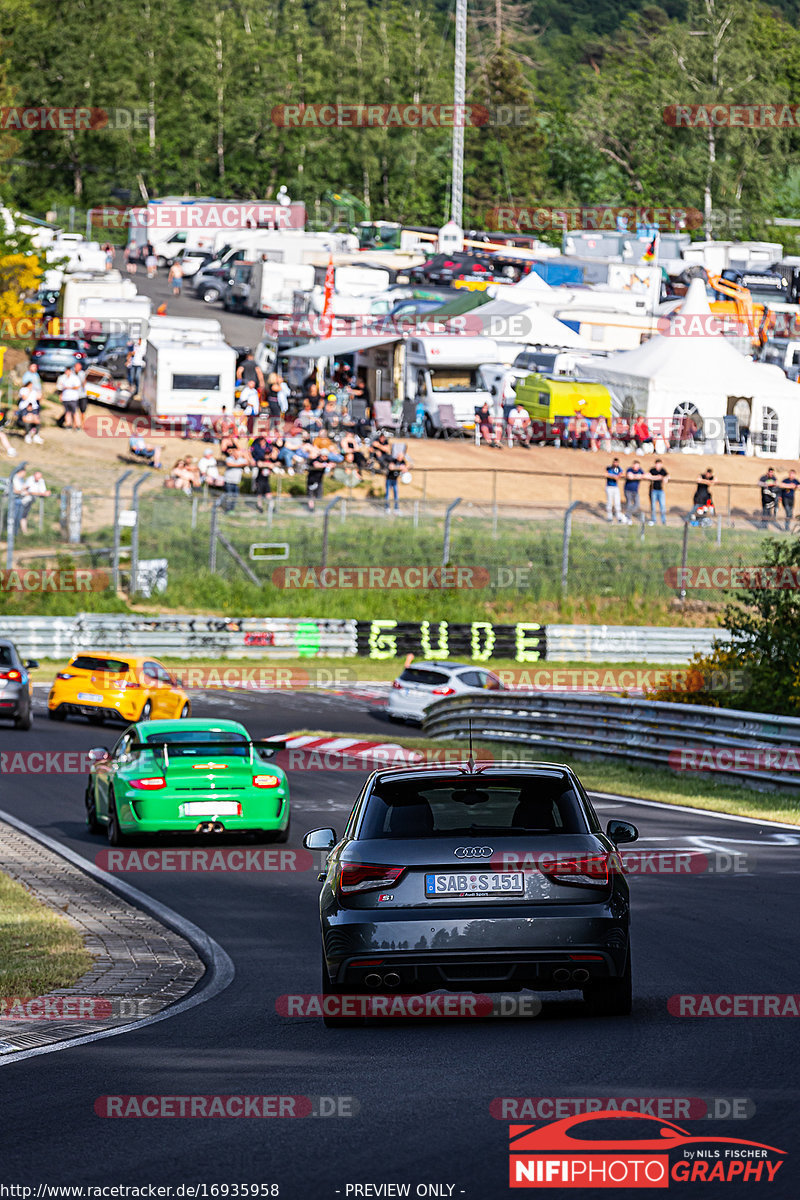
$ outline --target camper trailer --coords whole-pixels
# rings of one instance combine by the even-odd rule
[[[138,296],[136,285],[132,280],[124,278],[117,269],[99,272],[83,272],[67,275],[64,280],[57,310],[57,316],[68,322],[81,316],[81,302],[90,298],[128,300]]]
[[[275,316],[287,315],[293,312],[294,295],[296,291],[305,292],[313,289],[315,273],[312,265],[278,263],[267,261],[254,262],[238,262],[234,268],[223,299],[224,307],[228,310]]]
[[[456,421],[465,429],[474,429],[476,409],[486,402],[493,404],[495,400],[481,376],[481,367],[487,363],[498,363],[501,357],[497,344],[492,340],[484,337],[433,336],[424,338],[409,338],[406,345],[405,380],[405,397],[423,404],[425,412],[425,425],[429,436],[441,427],[440,405],[444,404],[452,406]]]
[[[152,306],[151,300],[145,296],[136,295],[126,298],[90,296],[78,300],[78,321],[85,320],[88,327],[95,328],[104,333],[127,334],[130,338],[146,337]]]
[[[234,406],[236,351],[223,340],[218,322],[212,320],[167,318],[152,318],[148,335],[145,364],[141,387],[142,407],[154,420],[193,415],[212,417],[220,416],[223,406],[232,413]]]

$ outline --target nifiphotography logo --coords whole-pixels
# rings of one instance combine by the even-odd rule
[[[694,1136],[681,1126],[653,1116],[610,1109],[589,1114],[579,1114],[540,1126],[510,1125],[510,1186],[536,1188],[666,1188],[679,1183],[773,1182],[784,1161],[784,1151],[755,1141],[711,1135]],[[617,1132],[612,1122],[626,1122]]]

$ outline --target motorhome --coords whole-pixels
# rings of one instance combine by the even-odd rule
[[[98,272],[80,272],[67,275],[64,279],[57,309],[58,317],[69,322],[81,316],[80,302],[88,298],[128,300],[138,296],[136,285],[131,279],[123,278],[119,271],[113,270]]]
[[[749,269],[754,270],[765,269],[782,257],[783,249],[781,243],[756,242],[704,241],[692,243],[683,249],[683,259],[686,266],[702,266],[710,274],[721,274],[727,268]]]
[[[146,337],[152,308],[152,301],[146,296],[138,295],[126,298],[90,296],[79,299],[77,321],[86,320],[88,327],[96,328],[106,333],[125,333],[133,338]]]
[[[312,265],[275,263],[268,261],[250,262],[238,262],[234,267],[223,298],[224,307],[228,310],[278,316],[292,313],[295,291],[308,292],[314,287],[315,270]]]
[[[140,389],[143,410],[154,420],[190,416],[214,418],[220,415],[223,407],[232,413],[234,406],[236,351],[220,338],[212,338],[208,332],[192,328],[187,321],[183,329],[154,327],[155,319],[148,333],[144,372]]]
[[[45,256],[47,262],[67,273],[92,272],[105,272],[106,262],[106,255],[100,244],[69,235],[63,235],[46,247]]]
[[[484,364],[500,362],[502,356],[496,343],[491,339],[479,336],[433,336],[408,339],[405,349],[405,397],[424,406],[426,431],[432,436],[441,426],[440,405],[452,405],[456,422],[466,429],[474,429],[476,409],[486,402],[493,406],[494,398],[481,377],[481,368]]]
[[[214,258],[202,267],[193,277],[193,285],[198,296],[209,297],[202,295],[212,288],[217,292],[215,299],[221,298],[235,263],[247,261],[268,261],[296,265],[303,265],[311,255],[321,253],[347,253],[357,249],[357,240],[353,235],[322,233],[305,233],[301,231],[282,230],[278,231],[262,230],[252,230],[233,237],[220,248]],[[211,274],[224,269],[229,272],[221,278],[218,274]]]

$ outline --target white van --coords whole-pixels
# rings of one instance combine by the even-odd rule
[[[137,295],[129,298],[105,297],[85,297],[78,300],[78,320],[86,319],[87,327],[98,327],[105,333],[125,333],[133,338],[146,337],[153,303],[148,297]]]
[[[233,269],[230,282],[227,286],[224,298],[224,307],[229,310],[274,316],[288,315],[294,311],[293,304],[295,291],[305,292],[313,288],[315,275],[314,267],[310,265],[277,263],[268,261],[253,262],[239,262]]]

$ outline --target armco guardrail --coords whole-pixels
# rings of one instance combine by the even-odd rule
[[[533,753],[540,750],[618,758],[683,771],[697,770],[749,784],[800,788],[800,719],[693,705],[560,693],[510,693],[458,696],[437,701],[429,710],[423,727],[427,736],[467,739],[471,719],[475,739],[530,747]]]
[[[283,658],[301,656],[353,656],[356,651],[356,622],[346,620],[286,619],[259,617],[236,618],[182,615],[147,616],[134,614],[85,613],[70,617],[0,617],[0,637],[12,638],[23,657],[63,659],[81,651],[121,652],[192,658],[219,657]]]
[[[548,625],[546,629],[547,657],[549,661],[622,662],[638,662],[680,664],[687,661],[695,652],[708,653],[715,640],[724,641],[729,637],[724,630],[707,628],[592,625]]]

